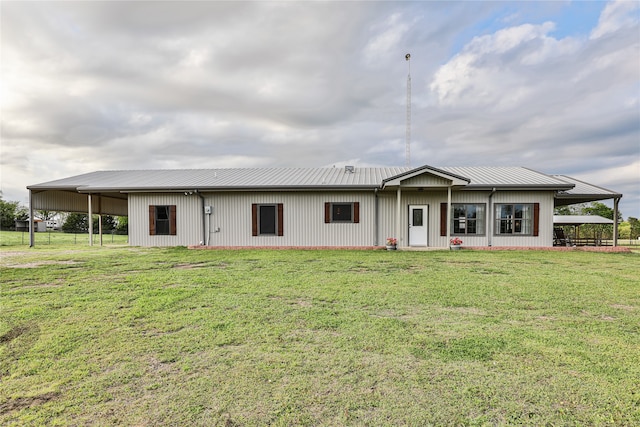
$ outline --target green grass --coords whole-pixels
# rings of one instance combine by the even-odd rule
[[[226,425],[327,425],[640,425],[640,258],[639,254],[526,251],[438,251],[432,252],[248,250],[204,251],[118,247],[69,246],[9,247],[0,248],[0,425]]]
[[[34,232],[35,246],[45,246],[52,245],[56,246],[65,245],[88,245],[89,241],[89,237],[88,233],[80,234],[67,233],[56,231],[49,231],[45,232]],[[30,240],[29,232],[0,231],[0,246],[29,246]],[[128,235],[103,234],[102,239],[103,245],[122,245],[128,243]],[[93,235],[94,246],[100,244],[100,238],[97,232]]]

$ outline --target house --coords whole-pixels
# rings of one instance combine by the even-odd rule
[[[447,247],[452,236],[459,236],[467,247],[494,246],[553,247],[553,207],[596,200],[613,199],[615,210],[622,195],[563,175],[549,175],[522,167],[475,167],[361,168],[349,166],[344,168],[252,168],[173,170],[99,171],[29,186],[31,209],[128,216],[130,245],[139,246],[183,246],[191,245],[257,247],[363,247],[384,245],[387,237],[397,237],[399,247]]]

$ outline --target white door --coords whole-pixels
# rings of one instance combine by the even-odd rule
[[[409,205],[409,216],[408,220],[409,228],[409,246],[427,246],[428,241],[427,239],[428,209],[428,205]]]

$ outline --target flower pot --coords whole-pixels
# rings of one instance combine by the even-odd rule
[[[397,249],[397,245],[386,245],[386,249],[390,251],[396,250]]]
[[[450,245],[450,250],[459,250],[461,249],[461,245]]]

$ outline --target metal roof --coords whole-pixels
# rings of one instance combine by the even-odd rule
[[[613,220],[601,216],[595,215],[553,215],[553,221],[554,225],[570,225],[593,224],[612,224],[615,222]]]
[[[515,188],[569,190],[575,184],[562,177],[562,179],[521,167],[446,167],[434,168],[427,165],[416,169],[401,167],[367,168],[355,167],[353,172],[349,172],[344,168],[243,168],[209,169],[99,171],[28,186],[29,190],[54,190],[67,189],[82,192],[111,192],[209,190],[242,190],[343,188],[341,189],[375,188],[380,187],[385,180],[423,169],[426,174],[431,170],[441,172],[470,181],[468,188]]]
[[[558,192],[555,197],[555,205],[558,206],[601,200],[616,198],[621,198],[623,195],[608,189],[590,184],[565,175],[553,175],[554,178],[561,180],[573,185],[573,188]]]

